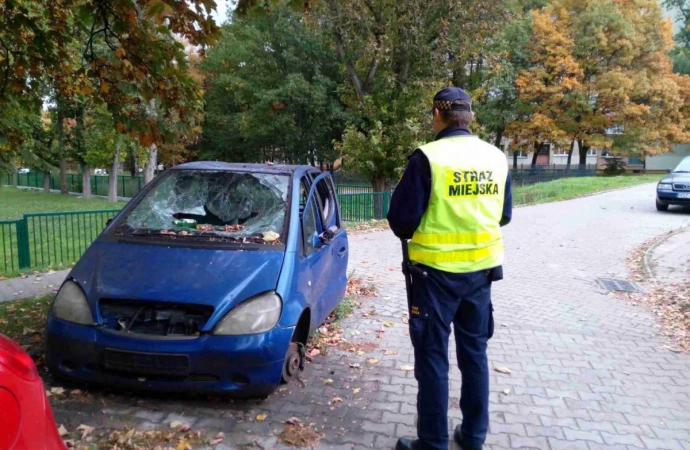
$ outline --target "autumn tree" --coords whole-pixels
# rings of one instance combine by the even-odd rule
[[[568,27],[569,17],[568,12],[558,9],[532,12],[532,34],[526,48],[530,53],[530,67],[521,71],[515,82],[519,99],[526,106],[518,119],[509,125],[508,133],[517,148],[521,147],[533,152],[532,166],[534,165],[541,145],[546,142],[560,142],[566,139],[566,133],[559,124],[562,119],[579,84],[582,72],[572,54],[574,43]]]
[[[196,0],[184,2],[169,0],[65,0],[46,2],[23,2],[8,0],[0,2],[0,69],[0,108],[0,145],[22,130],[8,112],[12,108],[40,104],[45,85],[52,87],[58,102],[58,110],[63,109],[61,104],[73,102],[78,94],[87,97],[96,104],[105,104],[115,120],[119,132],[131,134],[147,145],[155,141],[162,142],[181,127],[194,126],[195,112],[202,108],[201,94],[188,73],[184,48],[174,37],[179,36],[202,48],[214,42],[219,30],[210,15],[216,4],[213,0]],[[156,103],[156,114],[150,114],[152,109],[145,110],[152,101]],[[132,110],[131,105],[142,105],[139,111]],[[59,128],[67,117],[61,117]],[[80,120],[78,114],[71,119]]]
[[[512,124],[518,138],[532,136],[533,143],[538,140],[579,142],[580,163],[584,164],[589,147],[610,148],[621,154],[645,156],[668,150],[672,144],[687,139],[687,78],[674,74],[668,53],[672,46],[670,22],[664,20],[658,2],[650,0],[555,0],[543,12],[533,13],[533,29],[530,44],[532,51],[532,67],[523,72],[516,83],[521,98],[530,105],[528,120]],[[623,133],[612,135],[614,128]]]

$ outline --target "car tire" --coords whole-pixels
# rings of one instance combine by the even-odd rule
[[[661,203],[657,200],[656,201],[656,207],[657,211],[661,211],[663,212],[668,211],[670,205]]]
[[[291,342],[285,360],[281,380],[281,384],[287,384],[291,379],[297,375],[301,368],[303,363],[303,356],[300,351],[300,344],[293,342]]]

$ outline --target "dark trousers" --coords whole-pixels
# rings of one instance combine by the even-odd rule
[[[418,437],[425,448],[448,450],[449,361],[448,356],[449,336],[452,322],[456,341],[457,359],[462,376],[460,407],[463,415],[462,430],[463,437],[471,445],[481,446],[486,438],[488,427],[489,376],[486,349],[494,328],[491,298],[491,283],[488,271],[475,272],[466,274],[455,274],[421,266],[427,273],[427,277],[413,276],[413,298],[409,319],[410,334],[415,356],[415,377],[418,382],[417,408],[418,412]]]

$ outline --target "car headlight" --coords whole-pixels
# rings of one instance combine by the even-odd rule
[[[276,293],[270,292],[258,296],[241,304],[229,312],[219,323],[213,331],[213,335],[239,335],[263,333],[275,327],[280,317],[282,308],[282,300]]]
[[[659,183],[657,187],[658,190],[672,190],[672,184],[666,183]]]
[[[86,298],[80,286],[75,282],[70,280],[65,282],[60,289],[54,301],[52,308],[52,313],[56,318],[70,322],[85,325],[93,325],[93,320],[91,311]]]

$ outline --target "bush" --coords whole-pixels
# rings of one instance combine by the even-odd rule
[[[618,157],[611,157],[606,160],[606,166],[604,170],[604,174],[608,176],[612,176],[621,175],[626,173],[626,162],[622,158]]]

